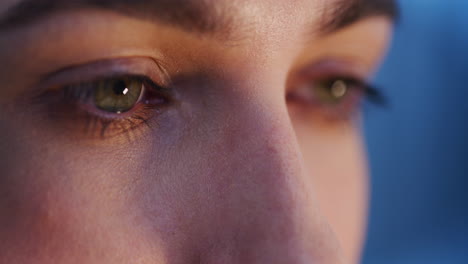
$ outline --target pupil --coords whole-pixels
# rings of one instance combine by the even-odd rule
[[[113,92],[117,95],[126,95],[126,94],[128,91],[127,85],[125,81],[121,80],[117,80],[113,87]]]

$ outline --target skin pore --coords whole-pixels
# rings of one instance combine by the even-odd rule
[[[0,81],[0,233],[0,263],[292,263],[357,263],[362,249],[367,207],[367,166],[361,137],[359,108],[368,86],[354,84],[368,81],[384,55],[391,32],[392,19],[383,12],[369,12],[344,23],[332,23],[346,1],[304,0],[291,1],[275,0],[213,0],[204,2],[211,12],[222,18],[224,22],[189,23],[184,17],[188,12],[179,12],[181,24],[174,24],[175,15],[163,20],[131,9],[109,10],[101,0],[101,5],[64,6],[47,14],[21,23],[12,18],[13,26],[0,27]],[[145,92],[133,108],[114,114],[99,107],[99,100],[89,98],[100,82],[105,84],[122,78],[136,85],[143,83]],[[17,0],[0,2],[0,14],[10,15]],[[349,80],[347,90],[341,90],[336,80]],[[176,1],[181,5],[202,1]],[[136,1],[149,7],[151,1]],[[329,79],[334,86],[325,86]]]

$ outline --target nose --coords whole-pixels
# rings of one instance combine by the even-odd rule
[[[224,103],[230,111],[236,109],[234,113],[220,111],[221,119],[224,125],[215,148],[216,156],[211,161],[221,166],[211,179],[217,190],[216,205],[210,212],[210,219],[202,230],[207,241],[213,241],[202,248],[202,263],[235,263],[304,264],[308,263],[331,264],[342,263],[340,248],[335,237],[321,214],[312,190],[311,175],[305,172],[304,163],[284,99],[260,93],[252,96],[256,92],[251,90],[247,92],[237,91],[235,95],[227,96],[230,100]]]

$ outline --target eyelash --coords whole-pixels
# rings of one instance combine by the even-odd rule
[[[359,89],[361,94],[363,95],[365,99],[374,104],[380,106],[385,106],[387,103],[387,99],[377,87],[370,84],[364,81],[357,79],[353,77],[341,77],[339,78],[335,78],[335,79],[348,81],[351,85],[355,87],[354,89]]]
[[[160,114],[165,106],[171,103],[172,99],[169,89],[156,84],[150,78],[140,75],[118,75],[101,78],[95,78],[94,80],[58,87],[49,91],[42,95],[40,100],[44,102],[43,98],[46,98],[46,102],[51,108],[49,112],[50,117],[71,119],[76,122],[82,122],[84,130],[87,136],[98,137],[102,139],[115,136],[125,134],[129,137],[133,136],[129,132],[134,131],[142,125],[144,125],[148,128],[152,128],[149,120],[156,115]],[[92,103],[96,84],[100,82],[123,79],[125,78],[135,80],[141,82],[143,86],[140,97],[133,107],[128,111],[124,113],[111,113],[100,109]]]
[[[157,84],[148,77],[143,75],[122,74],[98,78],[88,81],[75,84],[65,85],[50,90],[41,96],[40,101],[50,106],[50,116],[72,120],[74,126],[78,122],[82,122],[84,130],[87,136],[105,138],[124,134],[128,137],[134,136],[129,132],[134,131],[142,125],[151,129],[150,119],[162,112],[164,107],[170,104],[173,100],[170,90]],[[287,93],[287,102],[298,102],[328,121],[349,120],[357,110],[362,97],[366,97],[370,101],[380,105],[385,105],[385,99],[377,89],[356,78],[336,75],[325,78],[310,78],[315,80],[309,81],[304,80],[301,82],[317,85],[338,80],[344,81],[350,88],[351,95],[346,95],[342,102],[335,104],[329,104],[315,100],[306,102],[295,97],[293,93]],[[100,109],[91,102],[95,92],[96,83],[105,81],[125,78],[140,81],[144,87],[138,102],[126,113],[110,113]]]
[[[302,85],[306,84],[307,87],[311,86],[312,87],[307,89],[309,94],[306,100],[297,94],[297,90],[294,90],[287,94],[287,102],[301,105],[313,112],[317,116],[327,121],[341,121],[351,119],[358,110],[363,99],[366,99],[372,103],[381,106],[386,106],[386,99],[377,88],[357,78],[344,75],[328,75],[330,76],[319,78],[313,78],[313,81],[305,80],[301,80]],[[337,82],[341,82],[346,85],[344,92],[344,99],[336,99],[340,102],[325,102],[318,99],[320,91],[316,89],[324,88],[319,85],[333,85]]]

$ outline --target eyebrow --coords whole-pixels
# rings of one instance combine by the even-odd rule
[[[12,28],[33,23],[50,15],[62,11],[68,11],[86,8],[94,8],[112,11],[142,20],[151,20],[170,25],[174,25],[188,31],[194,31],[202,33],[211,33],[223,28],[224,30],[228,29],[230,24],[228,14],[221,10],[218,6],[210,5],[205,1],[187,0],[20,0],[17,4],[7,9],[3,16],[0,15],[0,30]]]
[[[399,18],[399,11],[398,6],[395,0],[336,0],[334,4],[329,5],[325,7],[322,13],[322,22],[319,27],[319,32],[324,33],[330,33],[346,27],[365,18],[375,16],[383,16],[389,18],[393,23]]]
[[[229,6],[223,9],[218,5],[202,0],[21,0],[7,10],[2,17],[0,14],[0,30],[3,30],[29,24],[46,17],[51,14],[61,11],[74,10],[82,8],[95,8],[112,11],[143,20],[155,20],[161,23],[177,27],[189,32],[206,33],[221,33],[228,34],[234,26],[234,20],[231,13],[227,10]],[[397,16],[397,8],[395,0],[334,0],[333,4],[327,4],[322,13],[322,20],[319,26],[319,32],[330,33],[350,25],[366,17],[378,15],[390,17],[393,21]]]

